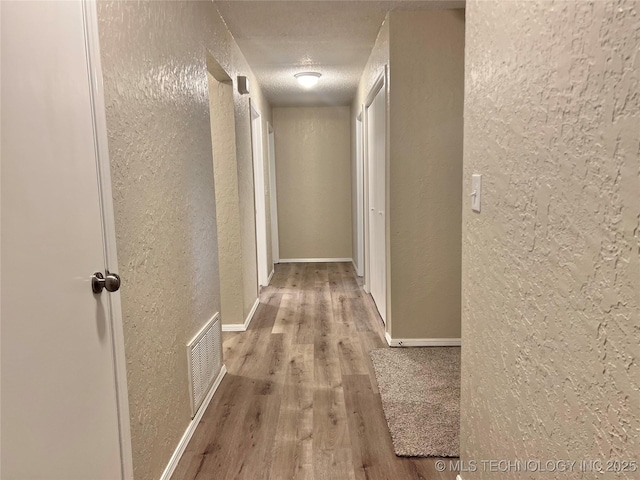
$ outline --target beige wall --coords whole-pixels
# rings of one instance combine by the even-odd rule
[[[120,273],[123,279],[122,300],[135,474],[136,480],[156,479],[160,476],[190,421],[186,350],[185,344],[213,314],[220,310],[215,201],[206,56],[208,50],[233,79],[240,73],[252,79],[252,96],[260,105],[266,122],[270,112],[244,59],[212,3],[206,2],[126,2],[110,1],[98,3],[99,30],[103,65]],[[242,244],[243,248],[244,310],[247,314],[257,296],[253,188],[248,97],[237,94],[234,88],[234,95]]]
[[[356,118],[358,114],[358,110],[357,109],[353,111],[352,120],[352,125],[350,125],[351,135],[351,160],[350,164],[351,180],[351,217],[352,255],[354,263],[358,268],[362,269],[363,265],[357,265],[358,261],[358,249],[359,249],[357,233],[357,223],[358,219],[357,202],[358,188],[357,167],[356,162],[362,162],[362,160],[356,157],[357,152],[356,148],[357,136],[357,127]]]
[[[246,319],[258,297],[255,214],[254,184],[249,97],[260,108],[263,134],[263,151],[266,159],[267,152],[267,123],[271,118],[271,109],[245,59],[220,17],[216,12],[213,22],[213,27],[218,36],[212,40],[209,50],[220,64],[234,81],[234,95],[236,134],[236,148],[238,175],[238,190],[239,196],[243,275],[244,286],[243,290],[244,304],[243,312]],[[249,76],[251,91],[251,95],[238,95],[235,80],[238,75]],[[265,175],[265,193],[269,195],[269,186],[268,171]],[[269,222],[270,214],[267,202],[267,234],[269,234]],[[271,238],[267,235],[269,259],[271,248]]]
[[[367,97],[379,76],[384,70],[385,66],[389,64],[389,15],[387,15],[378,33],[375,43],[360,80],[352,107],[352,112],[353,120],[352,124],[353,132],[353,137],[355,140],[355,120]],[[355,156],[355,143],[351,150]]]
[[[461,459],[637,459],[640,448],[640,233],[640,120],[639,72],[640,10],[637,2],[573,2],[558,4],[535,2],[472,1],[468,3],[465,102],[463,246],[463,327],[461,423]],[[470,174],[483,174],[482,213],[469,211]],[[494,478],[480,472],[463,474],[464,480]],[[638,474],[629,472],[605,478],[636,479]],[[504,479],[524,479],[521,473],[501,474]],[[545,475],[529,475],[525,478],[541,478]]]
[[[270,194],[271,187],[270,176],[269,150],[268,135],[269,137],[268,125],[272,124],[271,110],[268,111],[269,116],[267,120],[263,120],[263,154],[264,176],[264,200],[266,208],[266,225],[267,247],[267,256],[266,260],[267,264],[267,272],[274,272],[274,264],[272,238],[272,215],[270,207],[271,203]]]
[[[276,158],[278,217],[280,257],[284,259],[311,258],[351,258],[352,245],[351,224],[350,107],[306,107],[302,108],[273,108]]]
[[[391,12],[383,24],[360,82],[352,110],[352,130],[355,141],[355,118],[376,80],[387,65],[387,235],[387,332],[395,339],[418,338],[460,338],[460,295],[462,139],[464,63],[464,10],[443,10],[438,11]],[[352,148],[352,160],[355,155],[355,142]]]
[[[233,84],[227,81],[220,82],[209,73],[208,84],[210,103],[211,133],[212,142],[215,188],[216,214],[221,304],[221,320],[223,324],[244,324],[243,291],[244,287],[243,274],[242,238],[240,224],[240,200],[238,192],[238,176],[233,99]]]
[[[414,11],[399,11],[390,13],[390,172],[388,180],[390,200],[389,218],[390,226],[390,271],[391,319],[390,332],[392,338],[460,338],[461,212],[464,72],[464,10]]]

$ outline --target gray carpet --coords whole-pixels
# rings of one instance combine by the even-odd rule
[[[395,452],[399,456],[438,457],[459,457],[460,391],[460,347],[423,347],[421,348],[397,348],[375,349],[370,352],[382,401],[384,412],[391,435]]]

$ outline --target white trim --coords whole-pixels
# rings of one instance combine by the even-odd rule
[[[223,324],[221,328],[222,328],[222,332],[243,332],[247,330],[247,329],[244,324]]]
[[[387,173],[389,162],[389,114],[387,106],[388,93],[387,88],[387,65],[384,65],[368,95],[363,109],[365,121],[363,125],[364,131],[364,169],[363,173],[364,191],[364,210],[365,258],[363,290],[372,296],[375,305],[385,326],[389,307],[388,302],[389,293],[388,274],[390,270],[389,245],[389,214],[390,210],[389,189],[389,177]],[[372,168],[373,162],[371,156],[371,116],[370,109],[379,94],[384,94],[384,167],[383,171],[384,179],[384,209],[378,212],[384,216],[384,236],[380,239],[376,234],[376,241],[372,240],[374,226],[371,221],[373,208],[371,203],[374,196],[372,189],[373,176],[377,171]],[[373,286],[372,273],[380,271],[372,267],[374,262],[385,268],[380,278]],[[373,245],[379,246],[382,242],[384,248],[375,248],[375,253]],[[382,252],[382,258],[378,258]],[[376,214],[374,218],[379,218]]]
[[[258,298],[257,298],[254,303],[244,323],[244,330],[247,330],[258,308],[260,303],[260,299]]]
[[[202,417],[221,382],[227,371],[227,370],[224,364],[221,369],[221,370],[195,416],[189,424],[176,448],[159,480],[170,480],[178,464]]]
[[[390,347],[423,347],[446,346],[454,346],[458,347],[461,346],[461,338],[426,338],[404,339],[393,339],[388,332],[385,332],[385,339]]]
[[[269,275],[267,282],[267,286],[270,285],[272,278],[275,272],[275,269],[272,269],[270,274]]]
[[[355,260],[352,260],[352,264],[357,276],[359,277],[363,276],[358,272],[358,268],[356,264]]]
[[[386,76],[386,70],[387,66],[384,65],[375,82],[373,86],[370,90],[365,102],[365,108],[368,108],[373,102],[379,91],[385,86]]]
[[[363,289],[366,293],[370,294],[369,284],[370,270],[369,219],[369,157],[368,134],[369,127],[366,112],[366,106],[361,103],[362,127],[362,151],[363,173],[363,267]]]
[[[356,250],[354,257],[354,265],[357,276],[364,276],[364,181],[364,147],[363,143],[364,135],[364,124],[362,120],[363,115],[361,110],[356,120],[356,159],[355,178],[356,186],[355,191],[356,199],[355,203],[356,215],[356,233],[355,231],[357,252]]]
[[[113,273],[118,271],[115,224],[108,139],[104,93],[103,76],[100,51],[96,0],[86,0],[82,2],[86,40],[86,47],[89,72],[91,101],[98,172],[98,183],[103,230],[105,268]],[[120,291],[107,294],[111,322],[110,327],[113,344],[113,357],[116,388],[122,470],[123,480],[133,480],[133,461],[127,381],[122,313]]]
[[[353,262],[353,258],[296,258],[292,259],[280,259],[280,263],[330,263]]]
[[[255,302],[252,308],[246,318],[244,324],[223,324],[221,327],[223,332],[243,332],[247,330],[260,303],[258,298]]]
[[[267,279],[268,275],[267,257],[267,233],[266,216],[265,185],[264,181],[265,177],[264,146],[263,129],[261,112],[258,109],[254,101],[250,98],[251,138],[253,170],[254,192],[255,222],[257,275],[258,279],[258,292],[260,286],[264,286],[268,285]]]

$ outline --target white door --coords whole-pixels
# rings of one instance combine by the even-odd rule
[[[363,276],[364,272],[364,217],[363,219],[364,209],[363,205],[364,199],[364,178],[363,145],[362,117],[361,113],[356,120],[356,187],[355,191],[356,197],[356,243],[357,251],[355,252],[357,271],[357,276]]]
[[[367,109],[367,129],[369,220],[369,246],[370,250],[368,282],[370,291],[382,319],[386,322],[386,196],[385,192],[386,166],[386,104],[384,84],[377,86],[378,90]]]
[[[267,254],[267,235],[266,210],[265,185],[262,132],[262,123],[261,114],[251,102],[251,120],[252,142],[254,177],[254,193],[256,217],[256,247],[257,265],[258,287],[268,285],[268,278],[269,276]]]
[[[108,292],[93,294],[90,279],[94,272],[105,272],[106,264],[99,177],[97,126],[89,71],[100,71],[91,61],[89,30],[95,31],[95,7],[78,2],[1,2],[2,82],[1,86],[2,158],[1,197],[2,233],[1,257],[2,277],[1,473],[2,480],[25,479],[117,479],[130,477],[130,452],[123,437],[128,437],[128,410],[117,400],[126,396],[126,379],[116,376],[121,345],[115,346],[114,337],[121,339],[112,322],[111,299]]]

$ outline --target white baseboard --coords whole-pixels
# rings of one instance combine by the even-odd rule
[[[267,286],[270,285],[271,281],[272,278],[275,272],[275,268],[274,270],[273,268],[269,276],[268,277],[267,282]]]
[[[244,324],[223,324],[221,328],[223,332],[242,332],[246,331],[246,328]]]
[[[324,263],[345,262],[353,262],[353,258],[297,258],[295,259],[280,259],[279,263]]]
[[[226,367],[223,365],[221,370],[195,416],[189,424],[170,460],[159,480],[170,480],[181,458],[201,419],[215,393],[227,371]]]
[[[258,298],[257,298],[254,303],[249,313],[246,318],[243,327],[244,325],[244,330],[245,332],[248,328],[258,308],[260,303],[260,299]]]
[[[358,277],[362,277],[363,275],[363,274],[358,267],[355,261],[356,260],[352,260],[353,267],[355,272]]]
[[[461,346],[461,338],[431,338],[393,339],[388,332],[385,332],[385,339],[390,347],[417,347],[450,346]]]
[[[255,302],[244,323],[245,324],[222,324],[221,328],[223,332],[242,332],[247,330],[260,303],[258,298]]]

